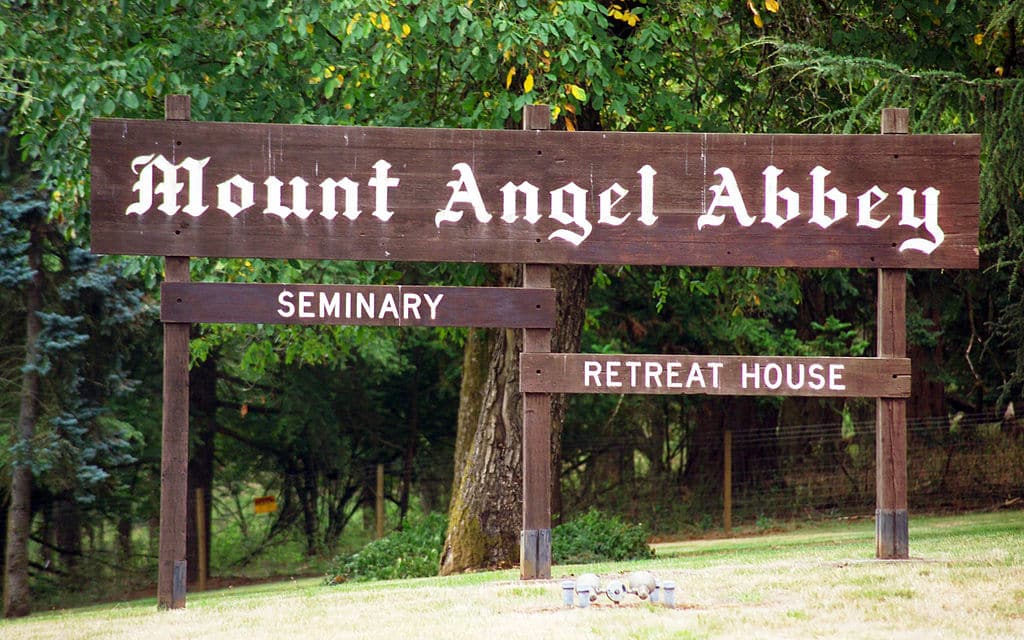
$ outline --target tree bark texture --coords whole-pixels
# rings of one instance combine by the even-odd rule
[[[189,388],[192,435],[192,448],[188,468],[188,487],[186,502],[186,543],[187,579],[190,583],[198,581],[200,574],[199,544],[196,507],[197,489],[202,489],[204,500],[205,529],[204,536],[205,549],[211,549],[211,536],[209,524],[211,520],[215,454],[215,440],[218,427],[216,413],[218,405],[216,393],[217,373],[217,354],[212,354],[189,372],[190,379]],[[210,555],[207,551],[205,572],[208,576]]]
[[[464,350],[460,396],[460,403],[458,411],[452,489],[453,493],[461,484],[462,471],[473,441],[479,421],[482,406],[480,402],[463,401],[468,398],[482,398],[482,392],[487,379],[492,350],[497,334],[496,330],[473,329],[468,332]]]
[[[519,390],[519,355],[522,350],[522,332],[518,330],[499,330],[491,334],[485,376],[475,366],[483,354],[481,341],[467,341],[456,447],[455,475],[449,512],[449,526],[441,563],[441,573],[446,575],[472,569],[508,567],[518,562],[522,511],[522,399]],[[585,302],[594,271],[592,266],[568,266],[554,268],[552,282],[557,291],[557,323],[552,335],[552,349],[557,352],[578,350],[585,311]],[[560,493],[557,489],[561,448],[561,427],[565,412],[564,397],[553,399],[551,455],[552,463],[552,505],[556,514],[560,507]],[[521,281],[520,269],[503,265],[501,280],[505,285],[518,285]]]
[[[26,291],[26,365],[24,369],[17,430],[12,440],[17,443],[18,451],[12,463],[12,480],[5,553],[4,616],[9,618],[27,616],[31,609],[31,595],[28,573],[28,546],[32,515],[31,505],[32,473],[28,457],[31,440],[34,436],[40,410],[39,340],[42,326],[37,312],[42,310],[43,273],[41,269],[42,255],[42,232],[38,223],[31,227],[28,261],[33,274]]]
[[[59,554],[62,568],[70,574],[74,573],[82,553],[82,517],[81,510],[71,491],[66,491],[55,497],[52,507],[53,527],[53,542]]]

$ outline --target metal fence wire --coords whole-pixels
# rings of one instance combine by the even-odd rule
[[[770,431],[738,429],[731,434],[732,451],[748,451],[746,464],[734,464],[731,476],[731,518],[734,523],[873,515],[875,507],[875,421],[782,426]],[[910,511],[940,512],[996,508],[1024,502],[1024,422],[986,414],[908,420],[908,498]],[[691,527],[701,529],[721,526],[724,519],[724,448],[722,432],[694,434],[686,449],[693,451],[716,451],[709,461],[718,466],[695,474],[673,469],[652,470],[649,465],[634,463],[639,450],[634,442],[609,438],[594,444],[603,459],[628,460],[628,474],[609,466],[598,482],[581,480],[581,472],[563,474],[563,502],[566,516],[595,506],[649,524],[655,532]],[[749,452],[759,452],[752,461]]]

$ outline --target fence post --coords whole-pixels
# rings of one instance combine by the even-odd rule
[[[383,464],[378,464],[376,468],[376,486],[375,505],[376,523],[375,538],[380,539],[384,537],[384,522],[385,518],[384,501],[384,481],[385,477]]]
[[[723,496],[723,526],[725,534],[730,534],[732,525],[732,431],[728,428],[724,433],[724,445]]]
[[[909,557],[909,535],[908,530],[906,425],[907,399],[877,398],[876,403],[876,557],[880,559],[905,559]],[[906,269],[878,269],[877,329],[877,356],[883,358],[901,358],[906,356]],[[909,109],[886,108],[882,110],[881,129],[882,134],[909,134]]]
[[[205,491],[201,488],[195,489],[196,523],[197,535],[196,540],[197,544],[198,576],[198,591],[205,591],[207,579],[207,528],[205,508]]]

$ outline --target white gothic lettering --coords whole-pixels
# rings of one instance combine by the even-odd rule
[[[234,219],[253,208],[258,201],[266,204],[260,213],[288,222],[304,222],[315,216],[330,222],[359,220],[365,207],[373,206],[370,215],[384,223],[401,214],[392,208],[391,194],[401,187],[401,179],[392,173],[392,164],[382,158],[370,165],[361,184],[354,176],[334,176],[323,178],[266,176],[259,183],[238,173],[216,185],[215,204],[204,201],[204,172],[212,158],[190,158],[175,162],[157,153],[133,157],[129,169],[136,177],[132,187],[136,200],[125,208],[125,214],[142,216],[155,209],[170,217],[182,212],[195,218],[204,215],[212,207]],[[830,183],[831,169],[818,165],[802,176],[769,164],[762,172],[764,201],[755,203],[743,193],[751,185],[741,184],[730,167],[719,167],[713,171],[710,204],[704,196],[696,223],[697,231],[726,225],[731,216],[740,228],[751,228],[758,220],[778,230],[802,222],[826,229],[855,214],[855,227],[874,231],[893,223],[917,233],[901,242],[897,250],[931,254],[946,240],[939,222],[939,190],[931,186],[920,189],[901,187],[893,195],[873,184],[860,193],[848,194]],[[590,237],[596,226],[613,227],[637,223],[651,228],[658,222],[655,205],[655,177],[659,174],[651,165],[642,165],[633,179],[596,185],[592,177],[570,181],[541,195],[541,189],[527,180],[509,180],[495,193],[482,192],[470,163],[458,162],[451,166],[454,177],[445,184],[450,191],[445,204],[435,210],[434,223],[437,228],[458,224],[498,224],[487,203],[500,207],[499,223],[536,225],[546,219],[557,226],[546,238],[579,247]]]

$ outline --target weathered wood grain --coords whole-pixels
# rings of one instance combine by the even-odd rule
[[[522,579],[546,579],[551,577],[552,473],[552,403],[550,394],[546,392],[524,393],[522,397],[523,425],[522,450],[522,483],[523,499],[520,556],[520,575]],[[551,288],[552,270],[548,264],[523,264],[523,289],[527,291]],[[551,328],[526,328],[523,332],[523,352],[550,353],[552,334]],[[550,108],[545,105],[526,105],[522,112],[523,130],[547,130],[550,126]]]
[[[413,129],[99,119],[92,123],[92,244],[97,253],[246,257],[534,263],[933,268],[976,268],[978,261],[979,140],[978,136],[765,135]],[[140,197],[139,183],[148,157],[163,157],[170,165],[206,158],[201,185],[193,185],[184,169],[177,170],[177,199],[168,206],[183,208],[196,187],[197,204],[207,208],[195,217],[179,209],[172,216],[157,209],[164,197],[157,192],[145,213],[125,213]],[[945,237],[930,254],[900,247],[908,239],[937,240],[925,226],[902,220],[900,189],[913,189],[917,219],[924,214],[923,190],[938,189],[937,223]],[[790,188],[800,197],[800,214],[777,229],[765,221],[765,169],[771,165],[782,171],[776,189]],[[752,224],[742,226],[733,206],[716,208],[727,216],[719,226],[698,227],[698,218],[710,208],[723,166],[731,170]],[[809,222],[814,193],[811,171],[819,166],[830,172],[819,191],[846,194],[848,215],[824,229]],[[461,162],[471,169],[484,208],[478,213],[466,202],[451,205],[464,213],[459,221],[438,221],[462,175],[453,168]],[[281,205],[293,206],[291,179],[299,176],[305,183],[307,217],[264,214],[268,204],[267,178],[281,180]],[[522,193],[511,222],[504,221],[502,186],[527,181],[538,188],[537,218],[532,224],[524,218]],[[321,184],[326,178],[355,182],[359,216],[345,217],[345,191],[334,188],[336,217],[325,218]],[[889,195],[870,214],[881,228],[858,226],[858,198],[874,186]],[[232,178],[252,184],[253,203],[233,216],[218,208],[219,188],[241,207],[240,187],[225,187]],[[386,178],[399,180],[396,186],[371,187],[380,160],[390,164]],[[561,192],[563,215],[552,217],[554,191]],[[646,190],[640,171],[646,166],[655,171]],[[163,171],[152,170],[153,189],[162,185]],[[585,236],[577,246],[557,234]],[[579,214],[574,208],[573,190],[584,200]],[[610,214],[600,221],[602,192]],[[378,195],[385,197],[386,207],[377,218]],[[651,202],[648,216],[642,216],[645,196]],[[771,197],[783,215],[785,202]]]
[[[876,557],[884,559],[907,559],[909,555],[907,464],[907,398],[878,398],[876,402]],[[907,343],[906,303],[907,287],[907,273],[901,269],[879,269],[877,273],[878,290],[876,314],[876,343],[878,357],[901,358],[906,355]],[[889,137],[909,134],[909,109],[887,108],[882,111],[881,131]]]
[[[498,328],[543,328],[553,326],[555,318],[555,291],[549,288],[525,290],[516,288],[476,287],[383,286],[232,283],[167,283],[161,286],[161,319],[166,322],[328,325],[428,326]]]
[[[749,356],[676,356],[625,354],[538,354],[524,353],[521,357],[521,390],[525,392],[546,391],[553,393],[660,394],[682,394],[777,396],[866,397],[907,397],[910,393],[910,359],[902,358],[793,357]]]
[[[186,323],[164,323],[163,343],[160,520],[157,597],[158,607],[162,609],[185,608],[186,588],[185,583],[188,463],[189,457],[189,351],[190,325]],[[190,278],[190,258],[172,253],[165,253],[165,277],[168,282],[187,282]],[[170,95],[165,98],[165,117],[170,121],[187,121],[190,117],[190,100],[188,96]]]

